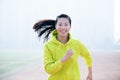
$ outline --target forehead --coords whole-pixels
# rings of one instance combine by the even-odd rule
[[[61,23],[69,23],[69,22],[68,18],[58,18],[58,21],[56,22]]]

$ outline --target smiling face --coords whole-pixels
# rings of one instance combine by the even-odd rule
[[[58,36],[63,37],[67,37],[70,29],[71,28],[70,23],[68,19],[69,18],[58,18],[56,25],[56,31],[57,29]]]

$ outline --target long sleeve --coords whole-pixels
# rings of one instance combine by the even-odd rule
[[[53,57],[52,52],[48,49],[47,45],[45,45],[44,50],[44,67],[47,73],[52,74],[54,74],[58,72],[62,67],[63,63],[59,60],[54,60]]]
[[[80,49],[81,49],[80,55],[84,58],[85,64],[86,62],[87,67],[91,67],[92,65],[92,59],[90,54],[88,50],[85,45],[81,43]]]

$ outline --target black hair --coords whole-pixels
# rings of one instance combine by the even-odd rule
[[[44,41],[47,41],[50,33],[54,30],[55,30],[55,27],[59,18],[67,18],[69,21],[71,27],[71,19],[68,15],[64,14],[60,14],[62,15],[57,16],[56,20],[47,19],[45,20],[41,20],[34,24],[33,29],[36,30],[34,31],[38,33],[38,37],[44,36],[42,37],[44,37]]]

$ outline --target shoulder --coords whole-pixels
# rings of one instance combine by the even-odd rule
[[[44,47],[47,46],[51,44],[51,41],[49,40],[44,43]]]
[[[81,48],[81,49],[86,47],[84,43],[78,39],[72,38],[72,42],[74,46]]]
[[[45,47],[50,48],[54,48],[56,45],[53,41],[49,40],[48,41],[44,43],[44,49]]]
[[[83,43],[78,39],[72,38],[72,42],[75,44],[81,45]]]

